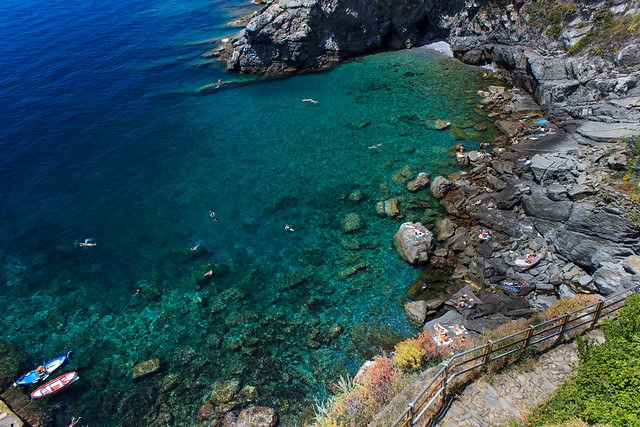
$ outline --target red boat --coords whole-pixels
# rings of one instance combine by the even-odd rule
[[[57,392],[76,381],[79,379],[77,372],[71,371],[60,376],[48,382],[35,390],[31,394],[31,398],[35,399],[49,396]]]

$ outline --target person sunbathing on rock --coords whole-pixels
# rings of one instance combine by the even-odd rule
[[[490,232],[486,230],[484,230],[480,233],[479,237],[480,239],[485,240],[490,240],[492,236]]]
[[[466,303],[467,295],[465,294],[461,296],[460,296],[458,300],[456,308],[464,308]]]
[[[531,263],[535,261],[535,260],[541,255],[535,252],[532,252],[528,254],[525,260],[526,263]]]
[[[438,323],[435,323],[433,326],[434,330],[439,333],[442,334],[446,335],[448,331],[446,331],[448,330]]]

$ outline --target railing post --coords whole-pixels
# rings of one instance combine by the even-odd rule
[[[443,385],[443,401],[446,396],[446,390],[448,378],[448,370],[449,366],[447,361],[441,363],[444,365],[444,374]]]
[[[529,344],[533,335],[534,326],[530,325],[526,333],[525,338],[523,349],[529,346]]]
[[[595,328],[600,317],[600,316],[604,302],[603,300],[600,300],[596,306],[596,310],[594,314],[594,318],[589,328],[591,329]]]
[[[566,329],[566,327],[570,316],[568,313],[564,315],[562,321],[561,328],[556,339],[558,341],[562,339],[562,336]]]
[[[412,401],[408,406],[409,406],[409,414],[408,412],[409,418],[409,426],[413,426],[414,420],[414,406]]]
[[[492,350],[493,345],[493,341],[491,340],[490,339],[486,345],[485,350],[485,351],[482,364],[484,365],[487,363]]]

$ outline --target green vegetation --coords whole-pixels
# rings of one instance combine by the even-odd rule
[[[600,55],[616,52],[622,42],[630,38],[640,36],[640,14],[615,17],[613,13],[609,7],[602,7],[593,14],[591,21],[593,28],[573,46],[569,49],[569,53],[578,53],[590,45],[592,54]],[[564,23],[578,11],[578,2],[550,0],[532,0],[525,6],[524,11],[529,17],[528,21],[531,26],[537,29],[540,34],[545,34],[551,37],[558,38],[562,33]],[[587,26],[588,22],[577,23],[577,28],[583,28]],[[591,45],[597,41],[597,46]]]
[[[578,42],[569,48],[569,53],[576,53],[581,51],[582,50],[591,43],[593,35],[591,31],[584,36],[578,41]]]
[[[544,32],[553,37],[559,37],[562,31],[562,23],[567,16],[574,14],[577,10],[577,5],[572,2],[541,0],[535,0],[525,6],[525,11],[529,16],[529,24],[538,28],[539,32]]]
[[[570,53],[575,53],[582,50],[596,40],[598,41],[598,46],[593,47],[592,52],[596,54],[613,53],[617,51],[621,43],[631,38],[640,36],[640,14],[619,16],[615,18],[609,8],[602,8],[594,13],[593,18],[594,27],[581,39],[573,46],[569,49]]]
[[[606,424],[612,426],[623,426],[640,425],[640,379],[640,295],[633,294],[627,300],[617,319],[604,321],[602,327],[607,343],[596,346],[592,340],[577,338],[580,355],[577,377],[567,383],[548,401],[537,408],[528,419],[527,426],[538,426],[565,423],[578,418],[590,424]]]

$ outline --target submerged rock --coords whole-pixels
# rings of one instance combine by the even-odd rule
[[[235,427],[272,427],[276,425],[278,421],[278,415],[272,408],[264,407],[252,407],[241,411],[235,424]]]
[[[405,165],[404,167],[393,176],[392,180],[395,185],[401,185],[407,182],[412,179],[413,179],[414,175],[410,165]]]
[[[216,380],[214,384],[213,389],[211,393],[211,400],[214,405],[218,406],[230,402],[236,395],[240,388],[240,381],[237,379],[232,379],[230,380]]]
[[[342,221],[342,228],[344,233],[352,233],[358,231],[362,229],[366,226],[364,219],[360,215],[356,213],[348,213]]]
[[[384,202],[384,209],[385,213],[388,217],[392,217],[392,218],[397,216],[401,214],[399,207],[399,200],[396,198],[392,198],[387,200]]]
[[[132,373],[132,377],[134,380],[151,374],[157,372],[160,368],[160,360],[156,358],[157,359],[151,359],[144,362],[138,364],[134,366]]]
[[[429,184],[429,178],[428,174],[424,172],[420,172],[416,178],[412,181],[407,184],[407,189],[411,192],[416,192],[423,188]]]

